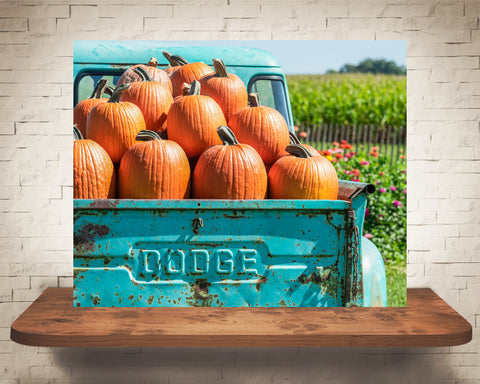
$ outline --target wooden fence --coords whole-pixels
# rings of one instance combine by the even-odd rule
[[[297,134],[301,142],[309,144],[321,150],[332,148],[332,143],[345,140],[357,149],[361,144],[365,150],[370,151],[372,147],[378,147],[380,152],[390,157],[392,161],[398,159],[400,155],[405,154],[406,140],[406,131],[404,127],[364,125],[350,125],[328,124],[321,124],[319,125],[300,125]],[[303,137],[302,131],[306,133],[306,137]]]

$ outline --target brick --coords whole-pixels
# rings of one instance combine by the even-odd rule
[[[11,135],[15,134],[15,125],[13,121],[0,121],[0,135]]]
[[[446,238],[446,250],[480,250],[480,237],[454,237],[450,238]]]
[[[165,4],[121,4],[119,1],[118,4],[112,4],[98,3],[97,10],[98,17],[114,18],[122,20],[122,21],[127,18],[134,18],[143,19],[144,16],[159,18],[170,18],[174,16],[173,10],[176,9],[176,6]],[[198,13],[196,14],[188,14],[187,17],[198,17]]]
[[[404,17],[425,16],[432,16],[435,10],[434,5],[428,4],[390,4],[386,5],[383,11],[379,16],[386,17],[391,17],[400,16]]]
[[[29,18],[29,29],[33,34],[38,33],[43,34],[47,34],[45,33],[51,34],[55,33],[56,29],[57,19],[55,18]]]
[[[451,270],[450,275],[455,276],[479,276],[480,274],[480,263],[453,263],[451,266]]]
[[[25,265],[25,273],[38,276],[50,276],[67,275],[72,272],[73,266],[73,258],[72,261],[67,263],[30,263],[27,265]],[[31,291],[27,292],[19,292],[18,290],[17,295],[23,298],[27,301],[33,301],[37,297],[34,297],[36,293]],[[38,296],[41,292],[39,292],[37,296]],[[50,241],[50,239],[47,240]]]
[[[463,16],[464,14],[464,5],[461,3],[457,2],[453,1],[455,2],[448,2],[436,4],[434,10],[436,16],[448,16],[452,17]]]
[[[22,87],[16,84],[8,84],[0,83],[0,94],[4,95],[8,95],[14,93],[18,96],[22,95],[25,96],[60,96],[60,86],[56,84],[27,84]]]
[[[477,17],[466,17],[460,16],[454,17],[447,15],[439,17],[406,17],[402,18],[402,25],[404,30],[408,31],[412,30],[416,31],[441,30],[448,24],[448,31],[452,33],[452,30],[469,30],[478,28],[478,21]]]
[[[15,4],[1,5],[0,8],[0,14],[4,17],[41,17],[46,18],[65,17],[69,17],[69,6],[60,4],[45,5],[41,5],[37,2],[32,4],[22,4],[22,1]]]
[[[445,250],[445,238],[441,237],[420,237],[421,231],[420,233],[420,229],[414,236],[407,237],[407,248],[410,250],[418,251],[427,250],[425,251],[432,250]]]
[[[373,1],[355,1],[349,3],[349,17],[378,17],[376,16],[389,17],[384,13],[385,5],[379,2]],[[400,15],[393,15],[393,17],[397,17]]]
[[[189,32],[198,31],[214,31],[220,29],[220,30],[224,29],[225,23],[223,19],[215,18],[201,18],[195,19],[195,22],[191,22],[187,27],[182,23],[182,19],[173,18],[169,19],[159,19],[155,18],[145,17],[144,20],[144,31],[169,31],[166,33],[170,33],[173,31]],[[201,40],[201,37],[197,38]]]
[[[14,17],[12,18],[0,18],[0,31],[4,32],[23,31],[27,31],[28,29],[28,19],[23,17]]]

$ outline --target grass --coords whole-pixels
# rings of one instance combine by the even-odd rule
[[[406,292],[407,288],[406,267],[406,263],[402,262],[395,263],[393,262],[387,262],[385,266],[386,270],[387,286],[387,307],[405,307],[407,304]]]

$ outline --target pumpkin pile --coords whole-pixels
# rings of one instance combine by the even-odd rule
[[[283,116],[274,109],[260,104],[258,94],[248,94],[244,83],[237,75],[228,72],[225,63],[219,59],[212,59],[213,68],[202,62],[189,62],[182,57],[165,51],[163,54],[170,64],[165,70],[158,68],[158,60],[152,57],[147,64],[137,64],[127,69],[118,80],[115,89],[109,87],[105,78],[99,81],[91,97],[78,103],[74,110],[74,198],[79,199],[239,199],[337,199],[338,179],[333,164],[312,147],[300,143],[294,134],[290,132]]]

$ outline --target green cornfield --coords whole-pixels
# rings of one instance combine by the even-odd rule
[[[332,74],[330,75],[291,75],[287,76],[288,87],[295,125],[330,123],[351,125],[368,124],[379,126],[406,126],[406,76],[351,74]]]

